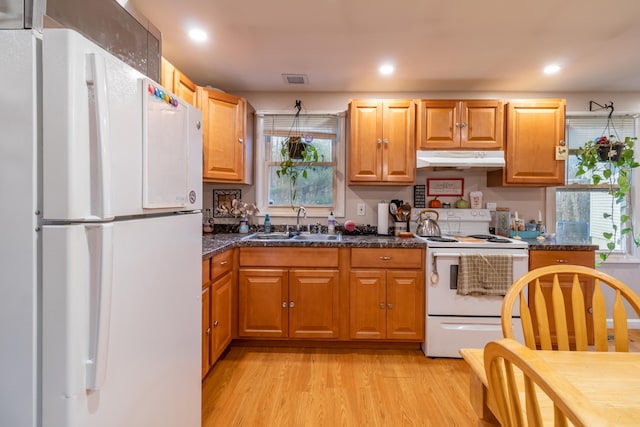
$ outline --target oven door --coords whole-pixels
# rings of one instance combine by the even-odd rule
[[[528,249],[492,249],[470,248],[439,248],[427,250],[427,313],[431,316],[443,315],[448,316],[500,316],[503,297],[499,296],[473,295],[457,295],[457,274],[460,255],[466,254],[500,254],[512,255],[513,261],[513,281],[528,272]]]

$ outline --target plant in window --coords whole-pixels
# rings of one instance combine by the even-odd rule
[[[640,235],[636,236],[633,231],[633,225],[631,219],[631,201],[628,196],[631,189],[631,180],[632,170],[640,165],[635,159],[634,149],[635,137],[625,137],[622,142],[616,134],[608,136],[602,136],[589,141],[579,148],[577,153],[578,161],[576,176],[584,175],[590,172],[593,185],[603,184],[607,186],[608,192],[612,196],[611,207],[603,213],[603,218],[610,220],[611,230],[602,233],[607,242],[607,252],[600,253],[600,260],[605,261],[615,248],[617,237],[629,234],[636,246],[640,246]],[[614,209],[616,204],[627,208],[620,211],[619,226],[614,215]],[[610,117],[605,131],[609,129]]]
[[[317,148],[312,142],[314,138],[310,135],[302,135],[299,129],[299,116],[301,108],[301,101],[297,99],[295,105],[297,111],[288,137],[282,141],[280,148],[281,161],[276,173],[279,178],[287,178],[290,191],[290,200],[293,210],[297,192],[297,183],[300,178],[306,179],[308,176],[308,170],[313,168],[315,163],[319,161],[319,156]]]

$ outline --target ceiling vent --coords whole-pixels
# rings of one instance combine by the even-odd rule
[[[303,84],[308,84],[308,79],[307,75],[303,74],[282,74],[284,82],[288,84],[296,84],[294,85]]]

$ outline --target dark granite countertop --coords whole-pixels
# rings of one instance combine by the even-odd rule
[[[560,251],[594,251],[600,248],[596,245],[586,243],[576,242],[570,242],[551,240],[544,240],[540,241],[535,239],[522,239],[529,244],[529,250],[536,250],[547,251],[551,250]]]
[[[203,261],[225,251],[230,248],[237,247],[337,247],[364,248],[422,248],[426,247],[425,241],[415,237],[405,238],[390,236],[366,235],[342,235],[341,241],[288,241],[252,241],[241,240],[249,235],[246,234],[229,233],[231,234],[204,234],[202,238],[203,245],[202,252],[202,259]]]
[[[202,238],[202,257],[203,261],[234,247],[339,247],[362,248],[422,248],[426,247],[425,241],[418,238],[402,238],[391,236],[365,235],[342,235],[341,241],[317,241],[313,242],[307,241],[255,241],[241,240],[249,234],[227,233],[229,234],[217,233],[215,234],[204,234]],[[524,239],[529,245],[529,250],[589,251],[598,249],[597,245],[582,243],[560,242],[553,240],[539,241],[535,239]]]

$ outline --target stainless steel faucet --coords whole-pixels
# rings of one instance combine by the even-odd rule
[[[298,235],[301,231],[300,218],[300,214],[302,211],[303,215],[303,218],[306,218],[306,209],[302,206],[300,206],[297,211],[296,224],[296,232]]]

